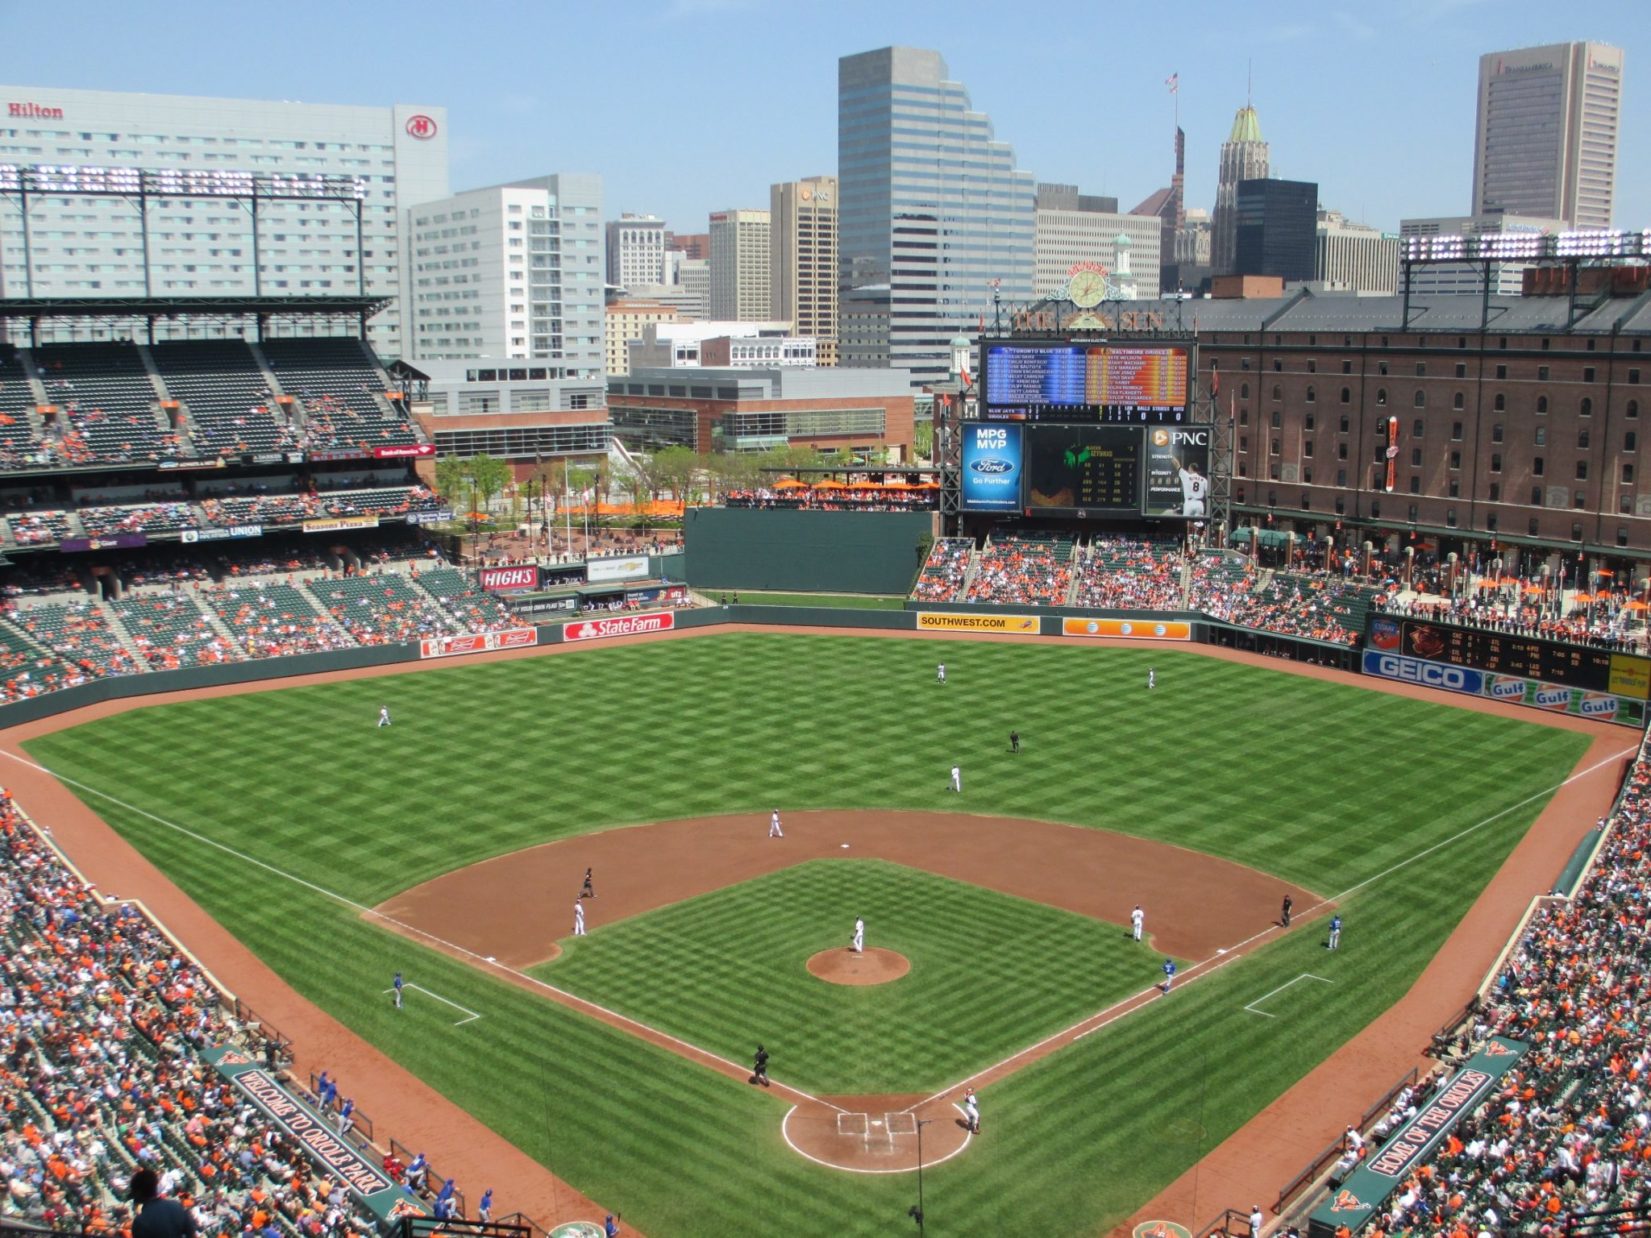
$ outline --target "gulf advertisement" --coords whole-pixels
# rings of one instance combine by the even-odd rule
[[[945,612],[917,612],[917,629],[928,631],[958,631],[1005,634],[1022,634],[1037,635],[1040,630],[1040,617],[1033,615],[972,614]]]
[[[1156,640],[1190,641],[1192,637],[1191,622],[1172,620],[1098,618],[1092,619],[1066,618],[1062,620],[1062,635],[1075,637]]]
[[[1611,694],[1545,683],[1537,680],[1489,672],[1372,649],[1363,654],[1363,673],[1390,679],[1589,719],[1637,727],[1644,724],[1644,702]]]
[[[964,422],[961,468],[962,505],[965,510],[1017,512],[1020,508],[1024,458],[1022,426],[1015,424]]]
[[[1209,467],[1211,432],[1208,427],[1198,426],[1182,428],[1164,426],[1147,429],[1146,477],[1144,515],[1154,517],[1202,520],[1206,515],[1210,490]]]
[[[468,633],[420,639],[420,659],[429,659],[535,646],[537,642],[537,629],[527,627],[494,632]]]

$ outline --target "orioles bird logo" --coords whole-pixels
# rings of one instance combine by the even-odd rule
[[[1338,1192],[1331,1206],[1331,1211],[1335,1212],[1360,1209],[1366,1207],[1365,1203],[1351,1192],[1344,1189]]]

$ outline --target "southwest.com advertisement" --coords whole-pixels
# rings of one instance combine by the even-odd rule
[[[1644,724],[1644,703],[1611,694],[1545,683],[1540,681],[1368,649],[1363,654],[1363,673],[1390,679],[1562,713],[1638,727]]]
[[[1017,425],[966,423],[963,430],[962,473],[962,504],[965,510],[984,511],[1018,511],[1021,505],[1021,482],[1023,467],[1022,427]]]

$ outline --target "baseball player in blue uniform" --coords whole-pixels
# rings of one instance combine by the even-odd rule
[[[1342,926],[1341,916],[1337,914],[1332,917],[1329,928],[1327,948],[1331,950],[1338,949]]]
[[[1176,965],[1172,959],[1165,958],[1162,968],[1165,978],[1162,988],[1166,994],[1171,990],[1177,970]]]
[[[397,971],[394,975],[393,983],[394,997],[394,1008],[401,1009],[403,1005],[403,992],[404,980],[401,972]]]

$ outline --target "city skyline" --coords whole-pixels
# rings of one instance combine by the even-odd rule
[[[1401,217],[1466,213],[1471,203],[1478,56],[1488,51],[1587,38],[1624,48],[1626,87],[1615,226],[1651,226],[1651,127],[1636,122],[1635,73],[1651,27],[1633,0],[1592,5],[1580,20],[1536,4],[1491,5],[1474,0],[1404,0],[1377,17],[1353,5],[1273,4],[1261,16],[1210,9],[1169,44],[1159,13],[1078,11],[1040,28],[1000,21],[1001,11],[982,4],[912,4],[895,10],[852,2],[826,12],[757,0],[659,0],[616,13],[571,6],[477,6],[461,27],[448,9],[417,0],[397,8],[398,27],[386,30],[369,11],[300,1],[275,11],[239,10],[229,31],[223,9],[182,2],[159,24],[145,10],[98,6],[91,38],[61,39],[64,10],[10,9],[6,23],[17,45],[31,48],[24,85],[354,104],[430,103],[447,107],[455,191],[563,170],[602,174],[608,214],[655,213],[675,231],[702,232],[711,210],[765,206],[771,183],[836,172],[836,59],[891,44],[936,49],[1037,181],[1068,183],[1133,204],[1170,182],[1175,108],[1187,133],[1187,206],[1213,208],[1219,148],[1248,89],[1272,149],[1273,175],[1319,182],[1324,206],[1393,232]],[[542,69],[509,53],[539,44],[582,48]]]

